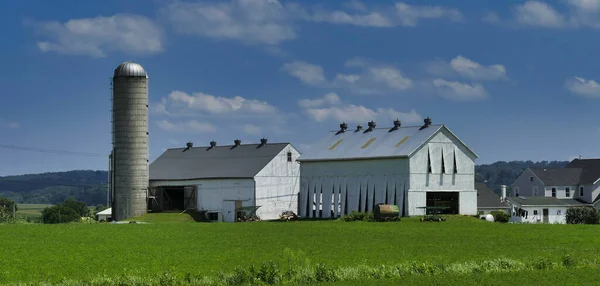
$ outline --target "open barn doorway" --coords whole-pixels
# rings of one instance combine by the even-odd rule
[[[459,192],[426,192],[426,214],[459,214]]]
[[[181,211],[185,210],[185,195],[183,186],[171,186],[167,187],[163,187],[163,191],[164,198],[163,203],[163,211]]]

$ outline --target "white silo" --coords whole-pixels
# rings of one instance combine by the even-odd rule
[[[117,221],[145,214],[147,209],[147,193],[149,181],[148,140],[148,75],[141,65],[131,62],[124,62],[115,69],[112,81],[112,139],[113,147],[111,159],[112,219]]]

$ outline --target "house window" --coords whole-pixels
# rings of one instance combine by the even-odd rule
[[[538,187],[537,186],[533,186],[533,196],[538,196]]]
[[[566,188],[565,189],[565,195],[566,197],[570,197],[570,188],[568,187]]]
[[[534,210],[533,213],[533,215],[538,215],[538,210]]]
[[[552,194],[552,197],[556,197],[556,188],[552,188],[552,192],[551,190]]]
[[[580,187],[580,191],[579,196],[583,197],[584,195],[584,188],[582,187]]]
[[[529,178],[530,182],[533,182],[533,178],[534,180],[533,176],[530,176]]]
[[[287,160],[288,162],[292,162],[292,152],[287,152]]]

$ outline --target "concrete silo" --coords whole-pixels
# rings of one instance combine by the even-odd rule
[[[124,62],[115,69],[112,81],[112,137],[113,149],[111,155],[111,195],[112,219],[117,221],[145,214],[147,209],[147,193],[149,181],[148,138],[148,75],[141,65],[131,62]]]

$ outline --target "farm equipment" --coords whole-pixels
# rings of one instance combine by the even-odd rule
[[[261,221],[260,217],[256,215],[256,210],[261,206],[250,206],[248,207],[243,207],[239,208],[236,210],[237,216],[237,220],[238,222],[242,222]]]
[[[298,218],[298,216],[292,211],[285,211],[280,214],[280,220],[284,221],[297,220]]]
[[[381,204],[382,203],[375,205],[374,212],[374,217],[376,221],[398,221],[400,220],[399,213],[399,207],[396,205],[391,205]]]

